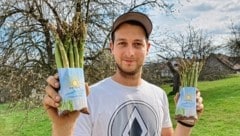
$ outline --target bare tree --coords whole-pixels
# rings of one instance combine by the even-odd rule
[[[178,35],[171,35],[159,43],[157,44],[161,44],[161,51],[162,52],[157,55],[166,61],[167,61],[167,64],[173,76],[173,88],[172,92],[169,93],[171,94],[175,94],[179,91],[180,81],[179,75],[177,71],[176,66],[174,66],[172,62],[173,60],[177,60],[177,58],[182,58],[184,59],[191,58],[194,56],[198,58],[204,58],[209,55],[215,51],[219,48],[221,47],[217,46],[212,45],[212,39],[208,35],[203,33],[202,30],[196,30],[192,27],[188,25],[187,32],[184,34],[182,33]]]
[[[58,0],[3,0],[0,3],[0,29],[1,33],[0,38],[1,69],[3,73],[8,69],[14,70],[16,73],[9,73],[5,76],[15,78],[15,80],[8,80],[14,82],[19,82],[14,84],[20,85],[18,87],[8,84],[8,89],[11,89],[26,95],[21,97],[27,97],[30,93],[31,88],[35,87],[27,85],[32,84],[38,84],[30,80],[26,80],[26,82],[20,82],[20,77],[24,78],[28,78],[27,74],[23,74],[31,70],[33,71],[32,75],[41,73],[41,76],[36,76],[34,80],[44,85],[44,82],[47,75],[55,73],[56,69],[53,52],[54,48],[54,42],[52,34],[50,30],[51,26],[55,26],[57,31],[60,33],[66,29],[66,25],[71,24],[73,19],[77,12],[80,13],[81,20],[85,22],[88,27],[86,43],[87,43],[85,50],[86,73],[91,74],[91,76],[86,75],[91,83],[96,81],[100,77],[104,77],[108,75],[103,72],[101,76],[97,75],[93,75],[90,71],[94,71],[111,61],[104,61],[105,63],[100,62],[105,59],[109,60],[109,57],[103,54],[108,44],[111,27],[113,20],[121,13],[132,11],[140,11],[144,12],[153,9],[151,8],[171,9],[171,7],[162,0],[152,0],[140,1],[132,0],[124,3],[122,0],[105,0],[101,1],[79,0],[70,0],[68,1]],[[3,77],[2,85],[4,86],[5,82],[4,79],[10,79]],[[39,91],[44,89],[42,88],[38,88]]]
[[[175,47],[175,48],[171,50],[175,50],[175,55],[177,55],[173,57],[180,57],[185,59],[189,57],[192,57],[193,55],[199,58],[204,58],[202,57],[207,56],[211,53],[215,51],[220,47],[218,46],[214,46],[212,43],[212,41],[211,36],[210,36],[202,31],[201,29],[197,30],[191,26],[189,25],[185,34],[183,33],[182,33],[178,35],[170,36],[170,40],[173,40],[173,43]]]
[[[233,22],[231,28],[230,26],[231,31],[231,35],[232,34],[228,41],[227,46],[227,47],[230,52],[231,56],[237,57],[235,56],[240,56],[240,25],[234,25]]]

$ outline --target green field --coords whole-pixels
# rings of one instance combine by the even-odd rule
[[[204,112],[197,124],[194,128],[193,131],[192,136],[239,136],[240,132],[240,101],[240,77],[239,75],[237,76],[233,76],[223,80],[220,80],[208,82],[200,82],[198,86],[201,92],[201,94],[204,100]],[[170,106],[170,110],[173,118],[175,108],[172,97],[170,98],[169,96]],[[169,90],[168,86],[164,89]],[[175,122],[174,119],[173,122]]]
[[[8,109],[8,105],[4,104],[6,105],[0,105],[0,136],[50,136],[51,132],[51,126],[50,122],[47,117],[46,114],[42,108],[32,108],[34,109],[22,110],[25,109],[21,106],[18,106],[14,108],[11,108],[11,110],[6,110]]]
[[[197,124],[193,129],[192,136],[238,136],[240,133],[240,101],[240,76],[235,75],[226,79],[208,82],[199,82],[199,88],[204,99],[204,104],[205,108],[204,113],[201,117]],[[51,136],[51,124],[42,108],[37,108],[26,110],[22,110],[24,109],[20,107],[8,109],[8,104],[2,104],[0,107],[0,136]],[[169,97],[170,104],[170,108],[172,119],[174,116],[175,107],[173,101],[173,96]],[[168,86],[162,86],[168,92],[172,89]],[[175,124],[175,120],[173,118],[173,123]]]

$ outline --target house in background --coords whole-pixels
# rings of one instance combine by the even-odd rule
[[[240,57],[231,57],[221,54],[210,54],[207,58],[200,74],[199,79],[200,80],[215,80],[220,79],[227,76],[228,75],[233,74],[240,73]],[[178,59],[171,61],[173,67],[177,67],[177,61]],[[160,71],[168,73],[171,71],[170,70],[168,67]],[[172,76],[168,77],[171,78],[171,77]],[[166,74],[168,75],[170,74]]]
[[[199,79],[202,80],[214,80],[222,78],[230,74],[235,74],[240,72],[240,57],[231,57],[221,54],[210,54],[206,60],[205,64],[203,67],[202,71],[201,71]]]
[[[200,74],[199,79],[200,80],[215,80],[220,79],[227,76],[227,75],[232,74],[240,73],[240,57],[231,57],[221,54],[210,54],[207,58]],[[168,83],[173,81],[173,75],[169,68],[167,64],[167,62],[157,62],[155,63],[149,63],[145,64],[143,71],[143,78],[155,84],[160,85],[165,83],[168,82]],[[172,65],[176,68],[177,60],[178,59],[171,61]]]

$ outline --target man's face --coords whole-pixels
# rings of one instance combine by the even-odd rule
[[[114,43],[110,44],[112,52],[113,55],[118,69],[122,74],[130,75],[134,75],[140,73],[146,56],[149,50],[150,45],[147,40],[143,28],[139,26],[127,24],[123,24],[114,32],[115,36]]]

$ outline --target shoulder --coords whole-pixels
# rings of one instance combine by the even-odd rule
[[[88,97],[95,97],[95,96],[99,97],[103,95],[104,95],[110,91],[108,90],[112,90],[110,89],[113,85],[113,84],[110,77],[108,78],[106,78],[90,86],[90,92]]]
[[[149,82],[144,80],[144,85],[146,89],[152,91],[152,93],[153,93],[159,97],[161,98],[163,98],[161,99],[165,101],[167,99],[167,95],[165,91],[166,90],[164,90],[160,87],[154,84],[150,83]]]
[[[154,90],[158,91],[162,93],[165,93],[165,91],[160,87],[145,80],[143,80],[143,82],[144,86],[145,86]]]
[[[110,79],[110,77],[106,78],[90,86],[90,88],[91,92],[97,90],[101,89],[100,90],[102,89],[100,88],[104,88],[111,84]]]

